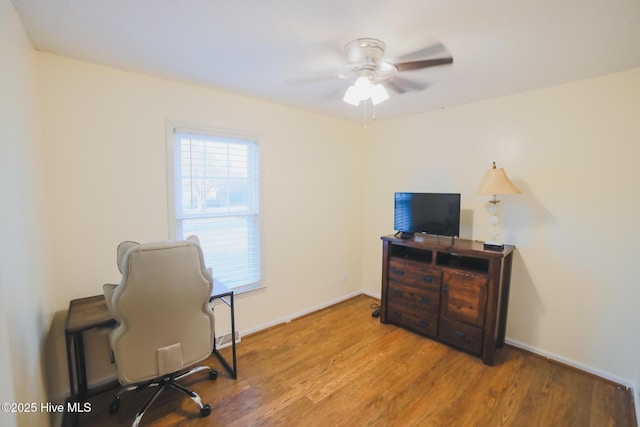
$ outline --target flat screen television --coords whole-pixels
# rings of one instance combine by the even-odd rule
[[[435,235],[458,237],[460,230],[460,193],[417,193],[395,192],[394,229],[404,234],[423,233]]]

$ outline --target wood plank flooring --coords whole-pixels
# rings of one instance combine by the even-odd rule
[[[237,380],[232,380],[212,356],[208,365],[220,371],[218,380],[209,381],[204,373],[196,373],[182,383],[198,393],[213,408],[210,417],[202,418],[191,400],[172,391],[164,392],[141,421],[141,426],[323,426],[508,426],[565,427],[636,426],[632,395],[630,391],[587,374],[553,363],[524,351],[507,346],[502,350],[494,367],[486,366],[477,358],[391,325],[383,325],[371,316],[372,297],[360,296],[286,324],[243,338],[237,348],[239,375]],[[82,426],[126,426],[131,424],[137,410],[149,394],[149,390],[124,394],[118,414],[107,413],[115,389],[91,398],[92,411],[79,417]]]

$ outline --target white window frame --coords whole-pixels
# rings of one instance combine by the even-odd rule
[[[168,177],[168,201],[169,235],[171,239],[181,239],[187,237],[184,233],[182,228],[185,221],[196,219],[215,219],[246,217],[252,225],[247,227],[249,238],[253,243],[250,258],[247,262],[258,266],[252,269],[251,279],[240,283],[229,283],[222,277],[216,277],[216,268],[212,256],[208,254],[206,239],[200,238],[207,267],[212,268],[213,276],[232,289],[237,293],[242,293],[262,288],[262,266],[260,200],[260,149],[259,138],[254,134],[190,125],[167,121],[167,155]],[[222,213],[198,212],[184,213],[182,207],[176,204],[181,189],[179,181],[180,154],[176,141],[176,134],[190,134],[199,137],[218,139],[222,143],[239,144],[246,144],[252,154],[249,161],[254,163],[248,168],[254,176],[249,179],[256,184],[249,196],[255,201],[249,204],[248,212],[237,213],[233,212]],[[196,231],[187,233],[199,235]]]

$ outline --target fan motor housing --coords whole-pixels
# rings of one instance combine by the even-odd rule
[[[352,62],[376,63],[381,59],[384,54],[386,46],[385,43],[380,40],[372,38],[360,38],[347,43],[344,48],[347,58]]]

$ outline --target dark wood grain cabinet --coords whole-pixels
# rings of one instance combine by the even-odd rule
[[[381,322],[394,324],[481,357],[485,364],[493,365],[497,351],[504,343],[512,261],[514,246],[506,245],[503,252],[485,251],[481,243],[468,240],[424,235],[417,235],[408,239],[402,239],[391,236],[383,236],[383,261]]]

